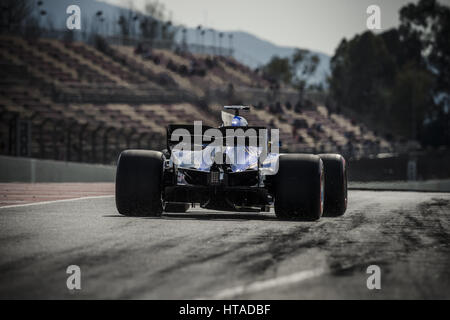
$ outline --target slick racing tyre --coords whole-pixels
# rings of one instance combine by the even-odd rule
[[[190,205],[187,203],[166,203],[164,209],[165,212],[172,213],[184,213],[189,209]]]
[[[117,211],[121,214],[127,216],[160,216],[162,213],[162,201],[161,197],[163,168],[163,156],[162,152],[142,150],[126,150],[121,153],[118,160],[116,176],[116,191],[115,195]]]
[[[323,162],[325,174],[325,185],[324,216],[333,217],[340,216],[345,213],[347,206],[347,171],[345,158],[338,154],[321,154],[319,155]]]
[[[324,195],[324,175],[323,164],[320,158],[316,155],[296,154],[285,154],[279,156],[279,170],[275,179],[275,212],[278,218],[285,220],[317,220],[322,216]]]

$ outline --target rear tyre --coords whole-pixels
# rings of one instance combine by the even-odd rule
[[[163,168],[163,156],[162,152],[142,150],[126,150],[121,153],[118,160],[116,176],[116,206],[119,213],[126,216],[160,216],[162,213],[162,197],[161,199]]]
[[[347,171],[345,158],[338,154],[321,154],[319,155],[323,162],[325,174],[325,185],[324,216],[333,217],[341,216],[345,213],[347,206]]]
[[[191,206],[187,203],[166,203],[164,209],[165,212],[172,213],[185,213],[190,207]]]
[[[323,164],[320,158],[316,155],[296,154],[287,154],[279,156],[279,170],[276,176],[275,183],[275,212],[278,218],[286,220],[318,220],[322,215],[323,210],[324,188],[324,175]]]

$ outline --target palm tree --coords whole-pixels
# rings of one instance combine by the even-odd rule
[[[216,54],[216,35],[215,30],[211,28],[212,29],[207,30],[210,31],[212,33],[213,41],[213,53]]]
[[[95,15],[97,19],[98,22],[96,24],[97,26],[99,21],[100,23],[100,28],[95,28],[97,32],[101,34],[103,31],[103,20],[104,22],[103,16],[102,18],[103,12],[101,11],[97,11]]]
[[[229,55],[232,56],[233,54],[233,43],[232,45],[233,34],[230,33],[228,36],[229,38]]]
[[[222,55],[222,39],[224,35],[223,32],[220,32],[219,35],[219,55]]]
[[[187,40],[186,36],[187,30],[188,29],[184,28],[182,30],[182,47],[183,51],[186,51],[187,49]]]
[[[203,54],[204,52],[204,40],[205,30],[201,30],[201,33],[200,34],[202,39],[201,44],[201,50]]]
[[[132,24],[132,35],[135,36],[136,32],[136,24],[139,23],[139,19],[138,15],[135,14],[132,19],[133,23]]]
[[[201,33],[202,27],[201,25],[198,25],[196,29],[196,42],[199,46],[199,34]]]

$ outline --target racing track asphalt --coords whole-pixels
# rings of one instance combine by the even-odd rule
[[[58,298],[69,299],[92,298],[113,298],[188,299],[203,298],[300,299],[357,298],[368,299],[391,298],[450,298],[450,193],[351,191],[349,195],[349,209],[342,218],[323,218],[317,222],[297,222],[277,221],[273,213],[262,214],[213,212],[192,207],[186,214],[166,214],[161,218],[135,218],[119,216],[116,211],[113,197],[91,198],[22,206],[0,208],[0,298]],[[73,264],[81,267],[81,291],[69,291],[66,286],[66,268]],[[381,268],[381,290],[368,290],[366,286],[366,268],[374,263]]]

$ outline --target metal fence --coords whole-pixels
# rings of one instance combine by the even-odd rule
[[[145,132],[123,127],[113,127],[101,125],[91,126],[87,124],[82,124],[70,119],[64,119],[42,118],[37,121],[22,118],[17,114],[3,111],[0,115],[0,154],[5,155],[69,161],[110,164],[116,161],[121,150],[132,148],[161,150],[164,146],[165,139],[161,134],[149,131]]]
[[[99,35],[104,38],[108,44],[113,45],[136,46],[140,44],[146,45],[151,48],[158,49],[163,49],[175,51],[185,51],[197,54],[201,54],[227,56],[233,56],[234,50],[231,48],[227,48],[219,46],[205,45],[191,43],[179,42],[172,39],[160,39],[156,38],[152,39],[147,39],[140,37],[120,35]],[[80,41],[93,44],[96,34],[91,32],[67,30],[54,30],[42,29],[38,32],[41,37],[61,40],[62,41]],[[24,29],[23,34],[31,33]]]

